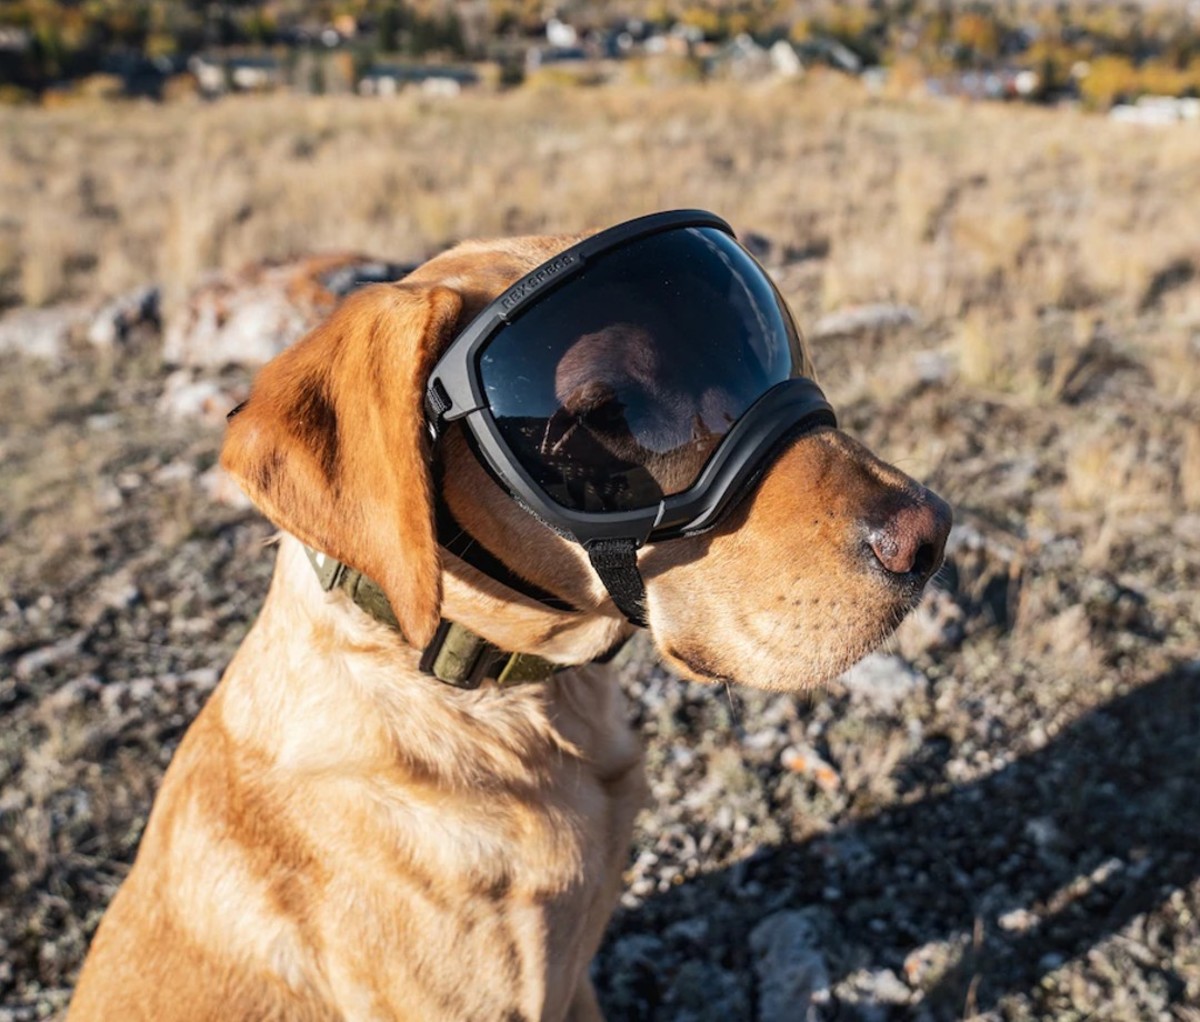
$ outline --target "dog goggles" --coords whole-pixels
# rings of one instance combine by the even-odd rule
[[[704,211],[673,211],[646,216],[600,232],[540,265],[487,306],[450,345],[430,375],[426,404],[435,437],[447,421],[462,420],[476,452],[498,482],[533,515],[585,546],[607,585],[612,572],[599,564],[615,560],[628,566],[639,544],[708,530],[752,485],[778,444],[804,429],[837,422],[816,382],[802,340],[784,300],[759,264],[736,242],[728,223]]]

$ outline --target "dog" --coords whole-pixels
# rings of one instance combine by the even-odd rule
[[[70,1008],[69,1021],[300,1020],[586,1020],[602,1018],[587,970],[618,896],[635,814],[646,796],[640,744],[628,725],[614,670],[601,660],[636,630],[615,607],[582,548],[528,513],[499,486],[455,423],[432,448],[423,401],[431,368],[456,333],[506,288],[581,238],[558,236],[460,244],[394,284],[374,284],[348,297],[322,325],[264,367],[228,430],[221,462],[260,509],[281,528],[275,573],[262,613],[172,759],[135,861],[96,933]],[[941,560],[951,515],[944,502],[835,428],[821,427],[790,440],[720,525],[703,534],[647,543],[638,553],[648,630],[663,659],[684,678],[790,692],[808,690],[844,670],[883,639],[914,604]],[[497,648],[569,666],[539,680],[509,686],[489,678],[472,690],[443,684],[422,669],[422,654],[446,621],[459,622]],[[435,507],[440,500],[469,539],[531,585],[560,597],[570,609],[557,609],[478,569],[465,549],[440,543]],[[313,569],[327,556],[347,563],[379,585],[392,615],[370,615]],[[595,404],[578,386],[580,360],[614,350],[590,335],[558,372],[560,397]],[[616,360],[630,375],[643,372],[633,349]],[[707,426],[680,420],[705,444]],[[625,330],[617,345],[638,346],[634,330]],[[553,423],[552,447],[571,427]]]

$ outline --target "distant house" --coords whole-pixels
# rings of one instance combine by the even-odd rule
[[[582,46],[561,47],[548,45],[531,47],[526,54],[526,69],[528,73],[543,67],[558,64],[566,64],[588,62],[591,58],[591,54]]]
[[[1200,122],[1200,98],[1180,98],[1164,96],[1143,96],[1132,104],[1119,104],[1110,109],[1109,116],[1113,121],[1151,126],[1168,126],[1185,122]]]
[[[397,94],[405,87],[418,87],[428,94],[446,96],[457,95],[461,90],[479,84],[479,73],[472,68],[429,64],[379,64],[371,67],[360,77],[356,89],[361,96],[386,98]]]
[[[202,95],[211,96],[219,95],[225,91],[226,82],[223,64],[215,59],[200,55],[195,55],[188,61],[188,69],[196,79],[198,87]]]
[[[706,70],[711,77],[745,81],[767,77],[773,70],[770,54],[765,48],[756,43],[750,35],[742,33],[722,46],[708,60]]]
[[[551,47],[561,49],[575,47],[578,42],[578,34],[576,29],[571,25],[556,18],[551,18],[547,23],[545,29],[545,36],[547,44]]]
[[[350,14],[342,14],[335,17],[330,27],[338,33],[339,40],[353,39],[358,33],[358,23],[356,18]]]
[[[1035,95],[1041,83],[1039,75],[1032,70],[1008,68],[988,71],[966,71],[940,78],[929,79],[925,84],[929,95],[979,100],[996,100],[1029,99]]]
[[[863,70],[863,61],[856,53],[835,39],[821,36],[815,36],[796,45],[798,55],[806,66],[824,65],[848,74],[857,75]]]
[[[119,77],[121,84],[121,92],[125,97],[136,98],[163,99],[169,81],[185,69],[180,58],[162,56],[149,58],[133,50],[107,56],[101,63],[101,72]]]
[[[786,40],[780,39],[771,46],[769,53],[772,68],[776,74],[782,77],[796,77],[803,73],[804,68],[803,63],[795,47]]]
[[[835,40],[817,37],[795,44],[780,38],[768,48],[760,45],[748,35],[742,34],[718,48],[707,60],[707,69],[710,76],[743,80],[750,80],[772,76],[786,78],[800,76],[808,66],[823,65],[854,75],[861,73],[863,66],[861,59],[852,51]]]
[[[230,91],[249,92],[268,91],[284,84],[283,68],[278,60],[271,56],[232,56],[198,55],[189,59],[188,70],[194,75],[202,95],[217,96]]]
[[[641,48],[644,53],[651,56],[664,55],[676,57],[685,57],[691,54],[697,42],[702,41],[702,35],[685,26],[675,26],[669,32],[663,33],[652,29],[641,43]]]
[[[18,27],[0,25],[0,53],[11,53],[22,54],[28,52],[32,46],[32,38],[28,30]]]
[[[596,33],[596,47],[599,55],[611,59],[620,59],[643,53],[648,55],[669,54],[686,54],[693,40],[701,38],[698,32],[690,27],[677,24],[666,32],[654,25],[639,19],[630,18],[611,22],[608,27]]]
[[[227,76],[233,88],[237,91],[266,91],[277,87],[283,83],[283,74],[280,62],[273,57],[265,56],[230,58],[226,63]]]

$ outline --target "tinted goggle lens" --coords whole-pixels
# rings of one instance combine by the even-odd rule
[[[812,377],[812,369],[785,303],[761,268],[730,236],[713,227],[672,228],[596,256],[565,286],[539,298],[489,339],[479,352],[478,372],[498,431],[514,457],[548,496],[563,507],[585,513],[646,509],[692,485],[719,442],[749,407],[773,386],[796,376]]]

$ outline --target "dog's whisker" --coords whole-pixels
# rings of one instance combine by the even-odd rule
[[[735,725],[741,726],[743,722],[739,717],[737,705],[728,679],[723,679],[724,688],[729,706],[732,720]]]

